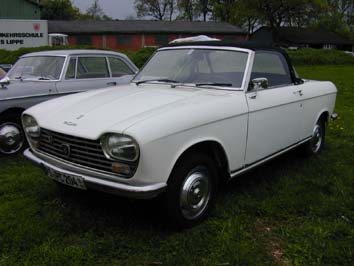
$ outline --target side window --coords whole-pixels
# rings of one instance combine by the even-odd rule
[[[134,74],[134,73],[124,61],[118,58],[114,57],[109,57],[110,66],[112,74],[112,77],[119,77],[125,75],[129,75]]]
[[[70,58],[69,64],[67,70],[66,74],[65,79],[75,79],[76,61],[76,57],[74,58]]]
[[[77,72],[76,77],[77,79],[81,79],[100,78],[109,77],[109,73],[107,65],[106,58],[104,57],[78,57]]]
[[[277,52],[267,51],[258,51],[255,55],[251,76],[251,79],[258,78],[267,78],[268,80],[269,87],[276,86],[287,85],[292,84],[288,65],[283,55]]]

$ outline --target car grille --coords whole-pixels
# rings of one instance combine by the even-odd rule
[[[75,165],[96,170],[110,174],[118,175],[118,174],[112,171],[112,165],[113,161],[107,158],[104,154],[99,140],[91,140],[64,134],[41,128],[41,132],[38,144],[36,148],[39,151],[55,157]],[[124,162],[124,164],[128,164],[132,170],[133,175],[137,167],[134,163],[128,163]],[[119,175],[120,177],[124,177],[128,178],[132,176]]]

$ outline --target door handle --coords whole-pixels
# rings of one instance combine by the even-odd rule
[[[113,86],[117,85],[117,82],[108,82],[107,85],[109,86]]]
[[[302,90],[296,90],[298,91],[294,91],[293,94],[300,94],[298,95],[303,96]]]

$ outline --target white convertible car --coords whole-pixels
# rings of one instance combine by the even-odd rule
[[[301,144],[307,154],[318,154],[324,145],[326,123],[337,115],[333,113],[337,90],[331,82],[303,80],[298,77],[285,52],[280,49],[249,44],[235,44],[216,41],[203,42],[177,43],[158,49],[142,70],[137,74],[130,85],[82,93],[56,99],[40,104],[25,111],[22,117],[23,125],[31,147],[24,153],[26,157],[44,168],[49,177],[59,182],[81,189],[95,189],[128,197],[141,198],[151,198],[161,194],[164,198],[167,215],[174,224],[180,227],[190,227],[204,219],[208,213],[219,181],[233,178]]]

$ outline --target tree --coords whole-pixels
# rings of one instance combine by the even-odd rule
[[[73,6],[71,0],[45,0],[41,2],[42,6],[41,18],[47,20],[72,20],[77,19],[80,17],[80,13],[79,9]]]
[[[349,37],[354,37],[354,0],[327,0],[324,10],[318,17],[317,23],[315,23],[318,27],[325,28],[325,29],[338,32],[348,36]]]
[[[193,20],[196,15],[196,2],[198,1],[192,0],[179,0],[178,3],[178,8],[180,12],[180,13],[178,17],[179,19],[183,19],[191,21],[193,21]]]
[[[166,20],[167,17],[171,21],[173,16],[175,5],[175,0],[135,0],[135,8],[137,12],[137,16],[139,17],[150,16],[158,20]]]
[[[86,14],[89,18],[96,20],[113,20],[113,19],[105,14],[99,3],[99,0],[94,0],[91,6],[87,9]]]
[[[210,0],[199,0],[199,5],[197,6],[199,6],[198,10],[199,9],[203,17],[203,21],[206,21],[207,17],[208,14],[212,11],[212,7],[211,2]]]
[[[308,25],[312,23],[311,20],[314,20],[316,14],[320,13],[324,0],[270,0],[266,1],[260,0],[212,0],[213,8],[213,17],[218,20],[226,21],[243,27],[247,29],[249,33],[252,33],[256,27],[265,25],[270,27],[273,31],[282,26],[295,26],[299,27]]]
[[[177,6],[179,10],[180,13],[178,17],[180,19],[185,19],[191,21],[198,19],[202,16],[203,17],[203,21],[206,21],[207,17],[207,16],[212,10],[212,8],[211,1],[207,0],[178,0],[177,2]]]

